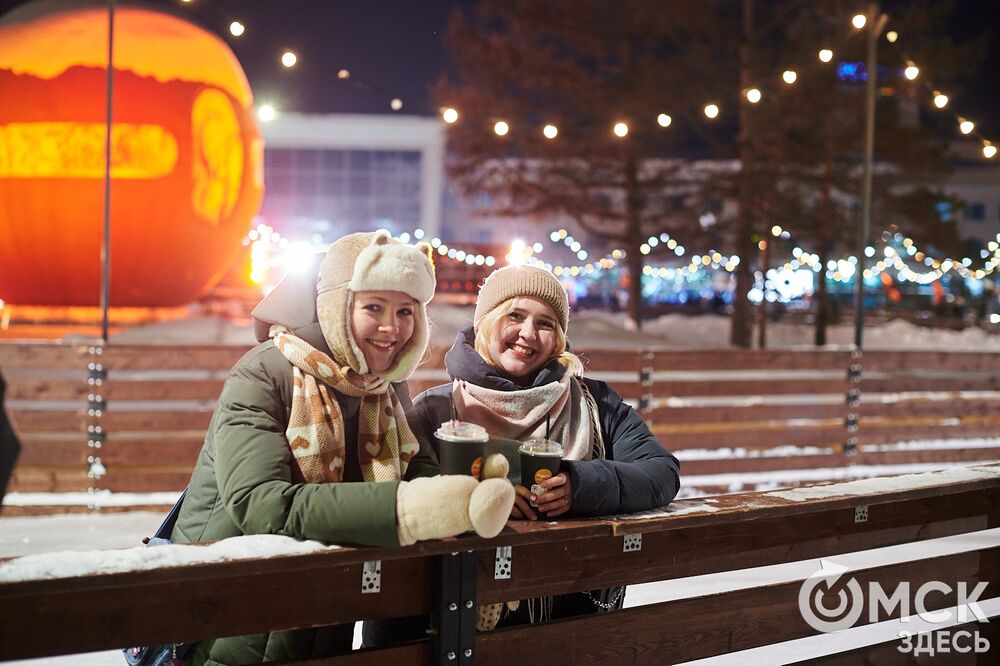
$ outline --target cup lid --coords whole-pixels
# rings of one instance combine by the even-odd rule
[[[522,443],[518,450],[523,453],[531,455],[562,455],[563,449],[560,443],[550,439],[544,438],[534,438],[526,440]]]
[[[485,428],[477,424],[455,420],[451,420],[442,423],[435,433],[436,438],[446,441],[464,441],[485,442],[489,440],[489,434]]]

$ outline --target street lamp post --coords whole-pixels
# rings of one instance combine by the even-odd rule
[[[864,286],[865,250],[871,226],[872,208],[872,191],[877,69],[877,41],[887,22],[887,15],[880,14],[877,2],[868,5],[866,25],[868,29],[867,38],[866,68],[865,129],[863,161],[863,172],[861,230],[858,240],[857,266],[855,286],[855,348],[861,351],[863,336],[864,304]]]

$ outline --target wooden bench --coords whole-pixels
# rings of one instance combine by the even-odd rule
[[[921,585],[935,580],[949,587],[925,596],[927,611],[954,607],[959,583],[988,585],[979,600],[988,615],[1000,615],[1000,468],[993,465],[771,492],[740,494],[676,502],[667,510],[614,518],[536,523],[511,523],[496,540],[462,537],[395,549],[351,548],[228,562],[212,561],[162,568],[101,573],[81,571],[69,577],[17,576],[40,561],[29,559],[0,561],[0,661],[116,648],[123,645],[178,641],[420,613],[434,613],[439,632],[426,641],[366,651],[322,662],[333,664],[527,664],[553,660],[571,664],[675,664],[745,650],[767,650],[773,663],[782,650],[824,655],[822,663],[907,663],[896,632],[918,618],[899,624],[903,606],[877,607],[869,593],[874,582],[889,595],[903,582],[907,608],[913,609]],[[618,611],[475,634],[461,623],[467,621],[466,601],[481,604],[628,584],[627,599],[652,581],[668,581],[648,603]],[[848,568],[822,593],[826,608],[834,608],[841,590],[851,590],[852,579],[863,591],[863,611],[843,633],[825,634],[810,626],[798,600],[804,585],[814,586],[821,560]],[[942,632],[969,631],[992,645],[989,653],[963,655],[961,663],[997,663],[1000,622],[982,623],[974,618],[963,623],[934,625]],[[362,586],[364,563],[380,561],[380,592],[364,592]],[[150,548],[115,552],[118,561],[142,562]],[[289,588],[287,581],[298,572],[308,572],[310,586]],[[94,554],[62,558],[66,561],[104,562]],[[501,558],[507,558],[509,578],[497,573]],[[166,547],[197,550],[204,545]]]

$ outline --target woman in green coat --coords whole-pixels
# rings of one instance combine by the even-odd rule
[[[419,249],[394,241],[386,231],[348,235],[331,246],[316,273],[285,279],[253,311],[255,333],[261,342],[233,367],[220,397],[171,538],[175,543],[213,541],[246,534],[276,534],[337,544],[393,546],[475,530],[482,536],[495,536],[503,526],[513,503],[513,488],[502,478],[477,483],[472,477],[433,477],[438,471],[433,453],[421,448],[404,418],[410,403],[405,383],[423,357],[429,337],[425,306],[433,295],[435,281],[431,262]],[[198,643],[188,661],[198,664],[247,664],[280,659],[320,657],[351,649],[352,624],[209,640]]]

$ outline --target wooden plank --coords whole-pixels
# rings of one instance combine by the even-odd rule
[[[105,412],[100,422],[107,433],[113,433],[119,431],[156,431],[160,432],[175,431],[206,431],[212,416],[212,412],[207,410],[199,411],[137,411],[133,412],[115,411],[112,404],[110,409]]]
[[[876,497],[854,498],[846,507],[821,510],[814,504],[808,512],[778,516],[773,506],[766,511],[739,511],[741,521],[719,520],[721,514],[705,512],[698,516],[700,523],[681,527],[682,520],[675,521],[676,529],[652,531],[667,526],[663,519],[625,520],[616,523],[616,530],[642,534],[642,551],[623,553],[621,538],[598,537],[581,540],[573,546],[573,558],[567,558],[564,544],[541,543],[512,549],[512,578],[497,580],[493,577],[494,553],[480,553],[478,572],[479,603],[491,603],[550,594],[561,594],[615,585],[657,581],[786,562],[793,551],[795,559],[811,559],[1000,526],[996,502],[1000,501],[1000,489],[989,492],[964,493],[879,504]],[[854,507],[863,503],[869,505],[869,522],[854,523]]]
[[[579,666],[595,664],[657,664],[693,660],[810,636],[816,633],[805,621],[798,606],[799,581],[669,602],[563,621],[523,626],[478,635],[476,642],[477,663],[485,666],[533,663],[541,645],[559,653],[561,661]],[[995,583],[999,577],[1000,557],[995,549],[982,553],[974,552],[895,565],[879,569],[855,572],[851,574],[865,590],[873,581],[892,591],[900,581],[911,581],[911,595],[915,595],[920,583],[946,578],[954,588],[958,581]],[[929,610],[948,608],[957,602],[953,592],[928,602]],[[892,615],[880,614],[878,620],[900,617],[898,608]],[[858,625],[867,624],[867,606]]]
[[[922,426],[918,425],[871,427],[863,425],[856,434],[857,439],[859,444],[877,444],[907,441],[925,441],[959,439],[975,437],[996,437],[998,432],[997,424],[987,423],[972,423],[968,424]]]
[[[113,343],[104,347],[100,361],[107,370],[155,370],[178,369],[228,370],[245,354],[253,347],[248,345],[129,345]]]
[[[87,476],[86,467],[81,466],[77,472],[67,469],[55,470],[51,469],[47,470],[25,465],[17,465],[13,472],[7,489],[8,493],[17,492],[40,492],[49,493],[84,492],[94,484]]]
[[[951,448],[878,452],[859,451],[856,455],[856,463],[860,465],[887,465],[956,462],[968,463],[1000,460],[1000,447],[955,449]]]
[[[963,398],[956,393],[951,399],[943,400],[917,398],[892,402],[865,402],[863,394],[860,409],[862,417],[907,418],[933,415],[938,416],[1000,416],[1000,398],[992,399]]]
[[[103,490],[109,490],[113,492],[132,492],[139,493],[180,491],[188,486],[194,465],[192,460],[192,465],[159,469],[153,468],[139,470],[126,467],[108,468],[108,474],[93,482],[94,487]]]
[[[865,370],[883,370],[887,371],[902,370],[993,371],[1000,371],[1000,355],[990,352],[966,352],[921,350],[917,351],[864,351],[862,363]]]
[[[728,349],[659,350],[652,353],[652,358],[644,364],[658,370],[770,370],[779,369],[820,370],[843,369],[845,373],[850,361],[850,351],[814,351],[756,350]]]
[[[648,422],[663,424],[685,424],[772,421],[796,419],[821,419],[844,418],[850,410],[842,403],[836,404],[808,404],[729,406],[659,407],[642,413]]]
[[[791,428],[786,424],[742,422],[735,424],[720,424],[734,426],[726,429],[708,428],[698,431],[693,429],[705,424],[693,424],[693,428],[685,431],[676,431],[677,426],[655,423],[650,427],[653,434],[670,450],[698,448],[739,447],[755,449],[770,448],[781,446],[802,446],[833,447],[840,446],[848,437],[841,421],[812,427],[798,426]]]
[[[848,460],[843,453],[832,453],[824,455],[794,455],[755,457],[732,457],[717,459],[693,460],[681,459],[682,481],[686,475],[708,475],[738,473],[747,473],[793,469],[835,468],[845,466]]]
[[[85,424],[86,416],[83,410],[18,410],[8,409],[8,415],[19,434],[26,433],[81,433],[81,438],[85,430]]]
[[[222,392],[225,380],[217,379],[193,380],[189,379],[179,380],[146,380],[124,381],[113,376],[101,387],[101,392],[106,400],[197,400],[214,402]]]
[[[648,386],[646,392],[658,397],[719,396],[749,396],[846,394],[850,386],[847,380],[817,379],[794,379],[761,377],[761,379],[688,381],[682,379],[667,381],[656,381]]]
[[[581,351],[574,350],[584,363],[585,368],[589,373],[610,371],[619,372],[633,372],[638,376],[640,369],[648,365],[649,358],[641,351],[595,350],[589,352],[585,350]]]
[[[6,400],[85,400],[87,395],[94,390],[86,384],[86,372],[81,369],[77,378],[44,379],[38,379],[23,377],[5,377],[7,384]]]
[[[47,342],[43,343],[29,342],[31,343],[5,341],[0,343],[0,368],[60,368],[69,367],[86,369],[86,345],[75,345]]]
[[[305,626],[322,626],[372,617],[415,614],[429,611],[432,597],[432,561],[428,558],[381,560],[382,587],[393,594],[361,594],[362,562],[344,563],[341,550],[316,555],[236,562],[98,576],[82,580],[65,579],[33,583],[13,583],[0,586],[0,660],[67,654],[119,647],[124,638],[129,645],[191,640]],[[296,587],[295,594],[288,593],[288,581],[295,576],[306,576],[310,584]],[[137,598],[164,600],[139,613],[135,612]],[[54,629],[40,642],[38,631],[39,618]],[[379,549],[368,549],[364,557],[380,560]]]
[[[979,374],[969,375],[956,374],[934,378],[904,375],[887,376],[879,377],[863,376],[860,385],[863,394],[868,393],[898,393],[926,391],[940,391],[944,392],[967,391],[995,391],[1000,390],[1000,376]]]

